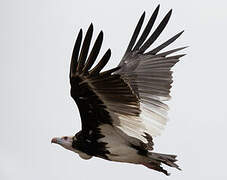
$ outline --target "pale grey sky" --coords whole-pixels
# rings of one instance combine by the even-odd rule
[[[69,82],[68,78],[70,58],[75,38],[80,28],[86,30],[90,23],[93,22],[96,36],[100,30],[104,30],[104,42],[101,54],[108,48],[112,48],[112,57],[108,67],[117,65],[125,50],[135,26],[143,11],[147,13],[146,21],[157,5],[161,4],[159,20],[172,8],[173,12],[170,22],[158,42],[159,42],[185,29],[184,35],[169,48],[178,47],[187,45],[191,47],[183,51],[188,54],[174,67],[174,81],[171,96],[169,116],[170,120],[162,136],[155,139],[155,151],[164,153],[177,154],[180,166],[183,171],[167,168],[172,174],[168,179],[179,180],[206,179],[211,180],[215,178],[226,179],[226,154],[227,150],[226,139],[226,95],[227,89],[226,80],[227,74],[226,70],[227,64],[226,56],[227,8],[226,0],[212,1],[185,1],[173,0],[169,1],[145,0],[134,1],[128,0],[122,1],[108,1],[102,0],[98,1],[84,1],[68,0],[64,1],[50,0],[26,0],[22,1],[10,0],[3,0],[0,2],[1,26],[0,40],[1,51],[0,55],[1,63],[0,79],[1,83],[0,104],[1,108],[0,119],[0,180],[30,179],[37,180],[43,179],[68,180],[106,179],[110,180],[121,179],[166,179],[164,175],[141,166],[128,164],[110,162],[96,158],[87,161],[80,159],[78,155],[50,143],[51,137],[75,134],[80,128],[80,119],[77,108],[69,94]]]

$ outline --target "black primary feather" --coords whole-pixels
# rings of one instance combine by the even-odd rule
[[[163,49],[172,43],[179,37],[180,37],[180,35],[185,31],[181,31],[181,32],[177,34],[165,42],[159,46],[145,54],[149,54],[154,55],[156,54]]]
[[[94,76],[99,74],[100,72],[108,62],[110,58],[111,54],[111,50],[109,48],[97,65],[91,70],[90,75],[90,76]]]
[[[129,44],[125,54],[126,54],[131,51],[135,43],[138,36],[144,20],[145,16],[145,11],[140,18],[136,27],[132,36]]]
[[[94,45],[88,58],[84,67],[82,71],[84,74],[88,74],[88,71],[94,63],[98,55],[101,48],[102,43],[103,39],[103,33],[102,30],[99,34],[97,39],[96,40]]]
[[[78,60],[79,53],[82,39],[82,29],[80,29],[80,30],[75,43],[72,55],[70,69],[70,76],[71,78],[72,74],[75,74],[76,73],[76,69],[78,64],[77,60]]]
[[[86,33],[85,37],[81,50],[78,62],[77,70],[80,74],[81,72],[87,57],[90,45],[93,32],[93,24],[91,24],[88,29],[87,33]]]
[[[143,45],[140,49],[139,52],[142,53],[146,51],[154,42],[159,36],[166,26],[169,20],[172,13],[172,10],[170,10],[161,22],[153,33],[150,37]]]
[[[151,17],[147,24],[147,25],[144,30],[141,36],[140,37],[140,38],[136,44],[133,50],[134,51],[138,50],[144,42],[149,34],[152,28],[157,17],[159,11],[160,5],[158,5]]]

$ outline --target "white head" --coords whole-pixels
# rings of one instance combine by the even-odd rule
[[[74,151],[73,147],[72,146],[73,140],[73,136],[64,136],[60,138],[58,137],[56,137],[51,140],[51,144],[52,143],[58,144],[65,148],[69,150]]]
[[[58,144],[67,149],[74,152],[78,153],[81,158],[85,159],[89,159],[93,156],[91,156],[76,149],[72,147],[73,141],[73,136],[64,136],[60,138],[56,137],[51,140],[51,144],[52,143]]]

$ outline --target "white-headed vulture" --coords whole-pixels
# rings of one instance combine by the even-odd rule
[[[76,40],[71,59],[70,73],[71,95],[75,101],[79,109],[82,125],[82,130],[75,134],[75,136],[64,136],[60,138],[53,138],[52,142],[60,145],[67,149],[78,153],[82,159],[89,159],[93,156],[113,161],[140,164],[152,169],[162,172],[167,175],[170,174],[161,166],[164,164],[175,168],[180,169],[176,163],[176,155],[162,154],[153,152],[153,138],[159,135],[166,124],[168,107],[164,102],[170,99],[170,88],[173,81],[171,68],[175,65],[184,54],[172,55],[186,47],[165,51],[161,51],[176,40],[184,31],[177,34],[160,45],[156,47],[150,48],[165,28],[171,16],[172,10],[169,11],[157,27],[152,30],[159,11],[159,5],[152,14],[140,36],[139,35],[145,16],[145,11],[141,16],[125,53],[118,66],[106,71],[102,71],[109,60],[112,52],[109,48],[95,66],[94,65],[102,45],[103,37],[103,31],[100,32],[90,51],[89,50],[92,38],[93,30],[93,25],[91,24],[86,33],[83,40],[82,29],[80,30]]]

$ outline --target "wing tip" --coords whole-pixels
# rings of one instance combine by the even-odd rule
[[[93,30],[93,23],[91,22],[89,26],[89,28],[92,28]]]
[[[101,30],[99,34],[98,35],[97,39],[100,39],[102,42],[104,35],[104,34],[102,30]]]
[[[163,20],[166,20],[166,25],[168,23],[173,11],[171,8],[166,15]]]
[[[170,9],[168,13],[166,13],[171,15],[173,11],[173,9]]]
[[[79,33],[80,34],[84,33],[83,32],[82,28],[80,28]]]
[[[106,53],[111,54],[111,49],[109,48],[106,52]]]

